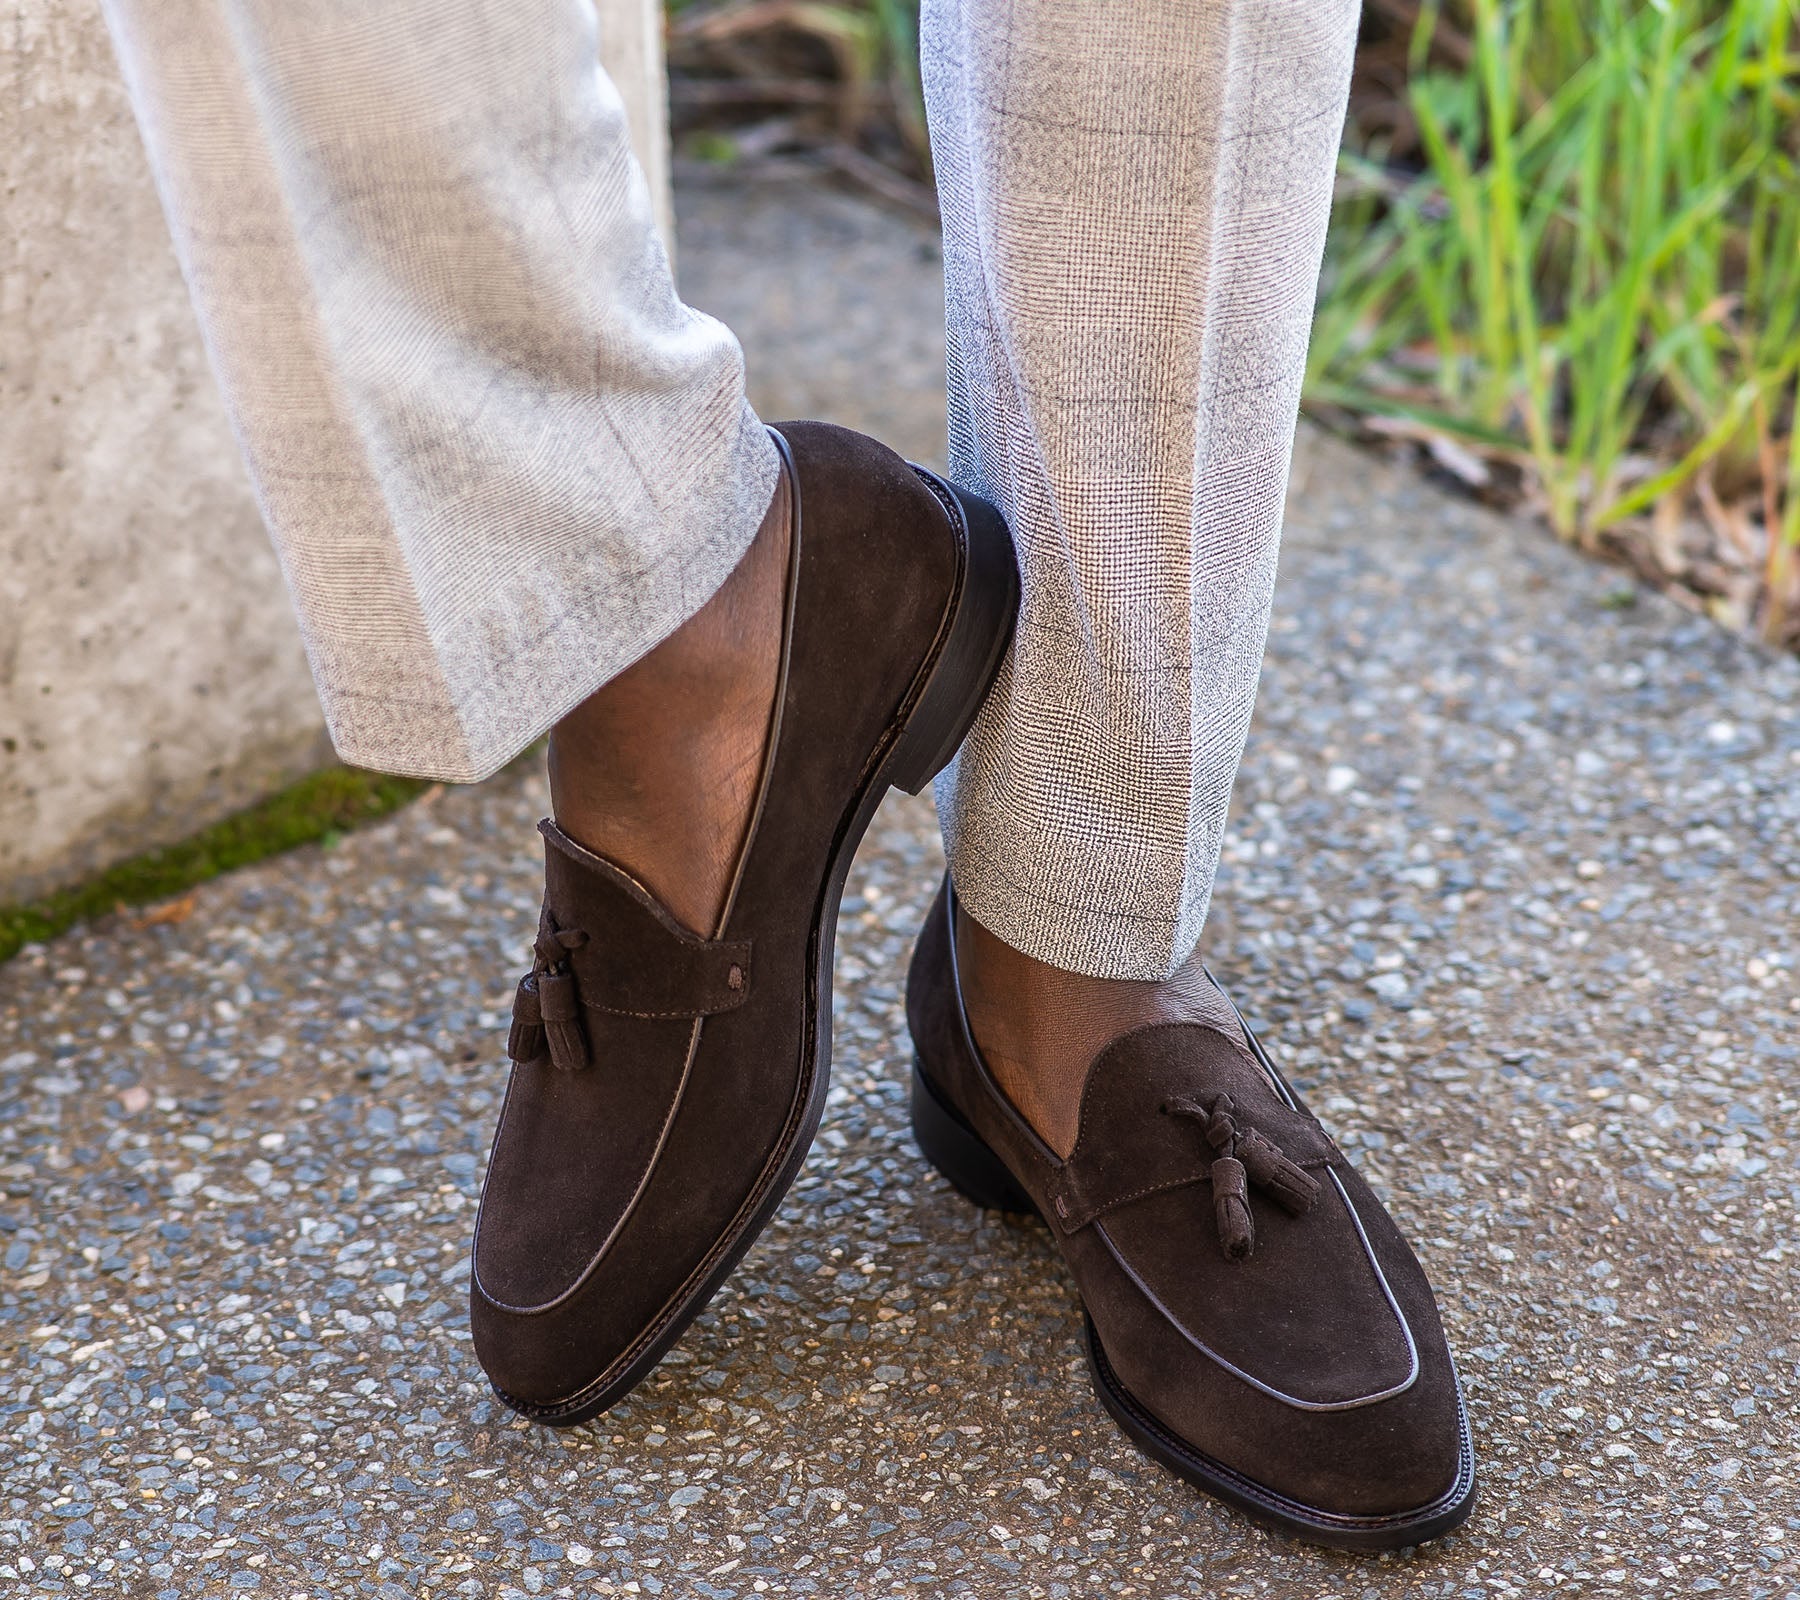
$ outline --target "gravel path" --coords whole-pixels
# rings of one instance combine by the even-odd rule
[[[1309,436],[1299,460],[1278,619],[1209,942],[1212,959],[1417,1242],[1437,1285],[1469,1388],[1485,1494],[1469,1527],[1425,1552],[1375,1559],[1322,1554],[1264,1535],[1135,1456],[1089,1395],[1070,1289],[1040,1228],[976,1214],[919,1162],[904,1123],[903,961],[940,865],[928,803],[889,801],[852,877],[840,941],[836,1081],[821,1138],[779,1218],[670,1359],[616,1412],[567,1435],[520,1424],[489,1399],[465,1331],[466,1245],[503,1072],[503,1015],[534,917],[542,778],[529,768],[423,803],[328,850],[305,850],[201,889],[184,921],[112,920],[0,967],[0,1422],[10,1456],[0,1528],[4,1592],[192,1596],[845,1595],[1386,1597],[1800,1595],[1796,1205],[1800,1203],[1800,673],[1572,556],[1380,464]],[[701,304],[788,307],[747,331],[753,365],[828,336],[834,305],[867,305],[863,263],[904,260],[875,317],[844,315],[836,390],[770,406],[868,418],[929,453],[939,420],[931,252],[912,227],[841,196],[690,187],[684,201],[683,280]]]

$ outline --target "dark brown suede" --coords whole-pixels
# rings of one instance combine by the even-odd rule
[[[762,1226],[795,1173],[819,1121],[829,1055],[831,960],[839,894],[858,839],[890,782],[917,791],[950,755],[998,668],[1017,604],[1017,578],[1006,530],[991,508],[911,466],[873,441],[818,423],[780,428],[794,487],[790,584],[781,682],[759,797],[722,921],[709,938],[683,926],[629,874],[545,824],[547,889],[534,969],[520,986],[509,1053],[516,1059],[490,1162],[474,1244],[471,1319],[477,1353],[501,1397],[521,1412],[554,1423],[578,1422],[613,1403],[644,1375],[702,1306]]]
[[[914,1087],[914,1126],[925,1154],[977,1203],[1039,1212],[1071,1268],[1087,1312],[1090,1361],[1102,1400],[1136,1443],[1169,1467],[1276,1526],[1314,1541],[1364,1550],[1405,1546],[1447,1531],[1466,1517],[1474,1499],[1473,1457],[1457,1379],[1427,1278],[1390,1218],[1245,1028],[1248,1048],[1208,1025],[1175,1022],[1143,1028],[1115,1040],[1093,1061],[1083,1090],[1079,1139],[1066,1162],[1042,1141],[999,1091],[971,1038],[962,1009],[952,929],[953,895],[946,884],[928,918],[913,956],[906,1004],[920,1063]]]

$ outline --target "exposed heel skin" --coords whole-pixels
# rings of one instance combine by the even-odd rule
[[[1019,601],[1019,581],[1012,541],[1001,516],[991,505],[923,468],[913,466],[923,482],[933,491],[962,532],[966,553],[963,582],[947,638],[890,759],[887,781],[911,794],[918,794],[952,758],[992,683],[1011,638]]]
[[[911,1091],[911,1119],[915,1138],[922,1154],[958,1191],[977,1206],[1006,1212],[1031,1213],[1037,1208],[1013,1178],[1006,1166],[932,1087],[919,1062],[915,1058]]]

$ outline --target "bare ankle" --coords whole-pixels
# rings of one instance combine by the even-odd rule
[[[552,730],[549,753],[552,806],[558,825],[575,840],[633,872],[692,930],[709,933],[721,915],[759,781],[779,672],[790,537],[791,500],[785,472],[758,533],[745,557],[714,596],[676,632],[593,695]]]
[[[1201,988],[1211,988],[1196,957],[1170,978],[1161,982],[1098,978],[1053,967],[1012,948],[973,919],[959,905],[956,931],[959,975],[972,1034],[999,1086],[1045,1142],[1066,1159],[1078,1138],[1081,1097],[1091,1063],[1113,1040],[1138,1027],[1194,1018],[1205,1012]]]

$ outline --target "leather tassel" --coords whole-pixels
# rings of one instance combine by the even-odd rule
[[[544,1035],[552,1062],[561,1071],[577,1071],[587,1066],[587,1053],[580,1018],[574,978],[569,972],[546,972],[536,974],[537,997]]]
[[[1235,1154],[1246,1170],[1250,1181],[1273,1198],[1290,1214],[1297,1216],[1307,1213],[1317,1201],[1320,1191],[1319,1181],[1289,1159],[1271,1142],[1255,1130],[1245,1129],[1237,1134]]]
[[[1241,1261],[1251,1253],[1254,1241],[1254,1226],[1248,1200],[1246,1171],[1242,1163],[1233,1157],[1223,1156],[1212,1162],[1210,1173],[1214,1196],[1215,1220],[1221,1244],[1227,1259]]]
[[[537,1060],[545,1051],[545,1038],[536,986],[536,974],[528,974],[521,979],[516,991],[507,1048],[508,1057],[515,1063],[524,1064]]]

